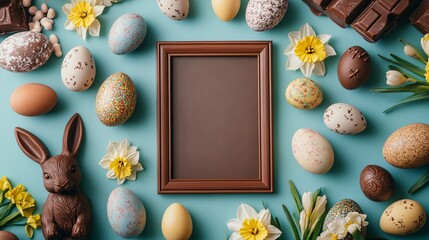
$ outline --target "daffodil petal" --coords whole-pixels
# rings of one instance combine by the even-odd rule
[[[279,238],[282,233],[279,229],[272,225],[269,225],[267,228],[268,232],[268,236],[264,239],[267,240],[274,240],[278,238]]]
[[[294,32],[290,32],[288,35],[290,41],[292,45],[296,45],[300,40],[301,39],[300,37],[300,33],[297,31],[292,31]]]
[[[258,215],[258,213],[250,206],[246,204],[242,203],[238,209],[237,212],[237,216],[240,221],[244,221],[246,219],[256,219]]]
[[[92,7],[95,6],[96,0],[86,0]]]
[[[294,71],[300,68],[304,65],[304,61],[303,63],[298,57],[294,55],[294,56],[289,57],[286,63],[286,69],[289,70],[294,70]]]
[[[135,181],[136,179],[136,171],[132,171],[131,175],[126,178],[128,180],[130,180]]]
[[[315,65],[316,64],[308,62],[310,63],[305,63],[301,66],[300,70],[301,70],[305,77],[310,77],[314,68],[315,68]]]
[[[291,44],[285,49],[284,54],[285,55],[289,57],[291,57],[295,55],[294,51],[295,45]]]
[[[124,183],[125,179],[121,179],[117,178],[117,183],[121,185],[122,184]]]
[[[324,45],[326,53],[327,54],[326,57],[333,56],[337,55],[335,49],[334,51],[333,47],[327,44],[325,45]]]
[[[75,29],[75,27],[73,23],[71,22],[73,21],[67,20],[65,23],[65,29],[69,31],[74,31]]]
[[[306,37],[307,36],[311,36],[316,35],[315,32],[311,26],[307,23],[305,24],[301,27],[301,28],[299,32],[300,34],[300,39],[302,39]]]
[[[69,4],[64,4],[62,7],[62,9],[64,13],[66,16],[70,15],[70,10],[72,7],[72,5],[68,3]]]
[[[263,209],[259,212],[258,216],[258,220],[263,223],[264,226],[266,226],[270,225],[271,218],[271,214],[269,210],[267,209]]]
[[[106,174],[106,177],[110,179],[115,179],[116,177],[114,171],[110,170],[108,170]]]
[[[239,232],[242,226],[242,222],[239,220],[235,218],[236,219],[230,219],[227,224],[228,228],[232,231],[235,232]]]
[[[86,40],[86,36],[87,30],[86,28],[81,27],[76,30],[79,37],[83,39],[84,40]]]
[[[324,44],[328,43],[331,37],[331,35],[325,34],[321,34],[317,36],[321,41],[323,45]]]
[[[230,240],[242,240],[242,239],[239,233],[235,232],[233,233],[232,233],[229,239]]]
[[[95,16],[96,17],[102,14],[103,11],[105,7],[103,6],[102,6],[96,5],[98,6],[94,6],[93,9]]]
[[[128,154],[125,158],[133,165],[137,164],[137,163],[139,159],[139,152],[128,152]]]
[[[71,0],[71,5],[73,5],[73,6],[77,4],[79,0]]]
[[[109,169],[109,166],[112,161],[112,159],[108,158],[103,158],[99,163],[100,166],[105,169]]]
[[[99,36],[101,26],[100,25],[99,21],[96,18],[91,25],[89,27],[89,34],[92,36]]]
[[[110,153],[115,156],[119,153],[116,152],[118,152],[117,150],[119,146],[119,143],[117,142],[109,141],[108,147],[107,148],[107,152]]]
[[[314,75],[319,76],[324,76],[326,73],[325,65],[323,61],[319,61],[321,62],[317,62],[316,61],[315,66],[313,71]]]
[[[137,151],[137,147],[135,146],[130,146],[128,149],[128,153],[138,152]]]
[[[144,170],[144,169],[141,164],[137,162],[133,167],[133,169],[137,171],[141,171]]]
[[[121,141],[118,146],[116,150],[117,150],[117,155],[121,157],[126,157],[128,148],[129,147],[128,145],[128,141],[129,140],[125,139]]]

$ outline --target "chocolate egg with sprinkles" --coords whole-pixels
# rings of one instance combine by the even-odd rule
[[[126,73],[118,72],[113,74],[106,79],[100,87],[97,93],[96,98],[96,112],[99,119],[104,125],[109,126],[114,126],[121,125],[130,118],[135,108],[136,104],[137,94],[135,86],[133,82],[130,77]]]

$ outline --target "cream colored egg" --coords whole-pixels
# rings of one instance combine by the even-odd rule
[[[96,72],[96,68],[94,60],[90,52],[86,47],[82,46],[78,46],[71,49],[65,56],[61,66],[61,77],[65,86],[69,89],[73,91],[83,91],[89,88],[92,84],[95,78]]]
[[[406,235],[414,233],[424,227],[426,220],[426,213],[424,208],[417,202],[413,200],[409,199],[404,199],[395,202],[385,209],[380,219],[380,228],[385,232],[389,234],[398,235]]]
[[[366,120],[363,114],[355,107],[349,104],[341,103],[335,103],[328,107],[324,113],[323,119],[326,127],[335,132],[341,134],[348,135],[353,134],[357,134],[365,130],[367,125]]]
[[[315,108],[321,104],[323,100],[323,92],[319,85],[315,82],[310,79],[306,78],[299,78],[294,80],[290,83],[286,89],[285,94],[286,101],[292,106],[299,109],[311,109]]]
[[[218,18],[224,21],[229,21],[233,19],[237,14],[239,12],[241,0],[211,0],[212,4],[212,7],[215,13]]]
[[[189,239],[192,233],[193,226],[191,217],[189,213],[185,207],[178,203],[172,203],[165,211],[162,220],[161,226],[164,237],[168,240],[185,240]]]
[[[162,13],[169,18],[175,20],[181,20],[185,19],[188,15],[189,11],[189,0],[157,0],[158,5]]]

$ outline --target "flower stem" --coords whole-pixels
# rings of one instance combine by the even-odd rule
[[[282,203],[282,207],[287,219],[289,223],[290,228],[293,234],[295,240],[300,240],[299,234],[297,228],[291,215],[287,207],[283,204]]]
[[[8,222],[9,221],[18,216],[20,216],[20,212],[19,211],[15,211],[17,212],[14,212],[5,217],[1,222],[0,220],[0,227],[7,224]]]
[[[353,236],[353,240],[365,240],[364,236],[363,236],[359,230],[357,230],[351,235]]]
[[[412,194],[416,192],[426,185],[429,181],[429,168],[419,179],[408,191],[409,194]]]

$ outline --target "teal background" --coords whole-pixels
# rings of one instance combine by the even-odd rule
[[[190,13],[185,21],[170,20],[159,11],[156,1],[127,0],[106,9],[99,19],[102,27],[99,38],[88,36],[86,41],[81,40],[75,32],[66,31],[63,26],[66,18],[60,8],[67,0],[52,0],[47,3],[57,11],[53,32],[59,36],[64,55],[74,46],[83,45],[90,49],[96,62],[97,76],[91,88],[84,92],[73,92],[65,88],[60,77],[61,60],[53,56],[44,67],[29,73],[10,73],[0,68],[0,176],[8,176],[14,185],[23,183],[35,198],[40,213],[47,194],[43,186],[40,167],[24,155],[16,144],[13,129],[17,126],[27,129],[43,140],[52,154],[60,153],[63,130],[68,119],[76,112],[81,114],[85,127],[85,137],[79,156],[80,164],[84,178],[82,188],[88,194],[93,207],[94,226],[92,239],[119,239],[112,230],[107,220],[106,205],[110,192],[118,186],[116,181],[105,178],[106,171],[97,164],[105,153],[109,140],[117,141],[126,138],[141,151],[140,160],[146,170],[139,173],[136,182],[128,181],[122,185],[134,191],[143,202],[147,212],[147,224],[145,230],[137,239],[163,239],[160,227],[163,212],[172,202],[179,202],[187,208],[192,216],[194,227],[192,239],[205,240],[223,239],[231,233],[225,225],[229,219],[236,217],[237,206],[244,201],[259,210],[262,199],[273,213],[280,218],[287,239],[293,239],[281,208],[284,202],[290,209],[294,209],[287,182],[290,178],[295,182],[300,192],[313,191],[320,186],[328,197],[330,206],[341,199],[350,198],[358,202],[368,216],[370,235],[376,235],[391,239],[426,239],[429,235],[429,225],[415,235],[404,237],[395,237],[382,233],[379,227],[379,219],[383,210],[394,201],[405,198],[415,199],[429,210],[428,188],[414,195],[407,194],[407,190],[424,172],[426,168],[403,170],[391,166],[383,159],[382,150],[385,139],[398,128],[408,124],[428,121],[427,102],[414,103],[385,115],[381,112],[408,94],[378,94],[369,92],[371,88],[384,86],[387,64],[375,55],[392,53],[402,55],[402,45],[398,40],[402,38],[418,45],[422,35],[405,20],[390,34],[375,44],[368,43],[351,28],[342,29],[325,17],[315,17],[301,0],[291,0],[286,15],[280,24],[272,30],[264,32],[255,32],[247,27],[244,16],[247,1],[243,0],[239,15],[230,22],[223,22],[215,16],[209,0],[190,0]],[[273,58],[274,150],[275,164],[274,168],[275,192],[271,194],[195,194],[157,195],[156,52],[156,41],[186,41],[191,40],[273,40]],[[290,81],[304,75],[299,71],[294,72],[285,70],[286,57],[282,54],[289,44],[288,32],[298,30],[306,22],[312,25],[318,34],[324,33],[333,35],[330,43],[339,55],[326,59],[327,73],[326,77],[312,77],[324,90],[325,98],[321,106],[311,111],[298,110],[287,104],[284,98],[284,91]],[[123,125],[115,127],[105,127],[97,118],[95,111],[95,94],[105,78],[118,71],[126,72],[133,80],[139,93],[137,107],[131,119]],[[335,164],[331,171],[323,175],[317,175],[304,171],[295,161],[291,151],[291,137],[298,128],[310,128],[319,132],[331,142],[335,152]],[[59,101],[55,109],[48,114],[36,117],[24,117],[13,112],[9,106],[9,97],[16,87],[29,82],[39,82],[50,86],[58,93]],[[148,32],[142,46],[130,54],[119,56],[112,53],[108,46],[108,33],[112,22],[124,13],[138,12],[148,23]],[[337,79],[336,69],[339,58],[345,50],[354,45],[360,45],[372,55],[373,75],[366,85],[354,91],[343,90]],[[363,112],[368,122],[367,130],[359,135],[345,136],[334,133],[325,127],[322,119],[324,110],[330,105],[337,102],[344,102],[354,105]],[[359,187],[359,172],[368,164],[377,164],[389,170],[395,179],[396,194],[386,202],[379,203],[371,201],[364,196]],[[8,227],[11,232],[26,240],[24,227]],[[37,230],[34,239],[43,239],[42,232]],[[38,6],[45,1],[37,0]]]

